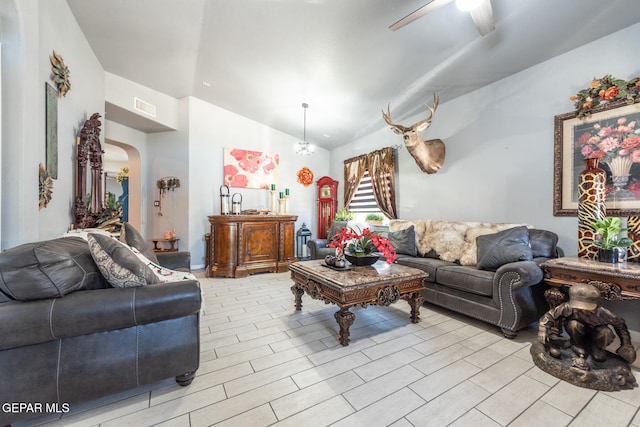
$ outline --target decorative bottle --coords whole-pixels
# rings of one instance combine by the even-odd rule
[[[580,172],[578,179],[578,257],[584,258],[594,259],[598,252],[598,247],[592,242],[596,239],[596,235],[591,225],[597,219],[603,220],[606,215],[605,199],[606,195],[605,187],[606,181],[606,175],[604,170],[598,167],[598,159],[594,158],[589,158],[584,160],[587,168]]]

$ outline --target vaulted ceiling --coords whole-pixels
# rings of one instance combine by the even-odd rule
[[[394,121],[399,122],[424,110],[423,103],[432,99],[432,92],[438,92],[442,103],[640,21],[640,6],[637,0],[491,0],[496,30],[481,37],[469,14],[458,10],[452,2],[396,31],[387,27],[430,1],[422,0],[67,0],[88,41],[105,70],[176,98],[193,96],[302,139],[303,129],[303,102],[307,102],[307,141],[331,150],[386,126],[379,111],[390,102]]]

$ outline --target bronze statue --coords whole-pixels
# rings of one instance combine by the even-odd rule
[[[629,365],[637,358],[625,321],[601,305],[602,292],[595,285],[584,283],[578,283],[569,287],[569,300],[556,306],[543,315],[539,323],[538,341],[531,344],[530,350],[534,363],[542,370],[554,376],[577,386],[605,391],[615,391],[637,387],[637,383]],[[614,340],[617,333],[621,343],[615,354],[605,350]]]
[[[560,342],[557,335],[549,333],[559,320],[570,339],[571,350],[576,357],[572,362],[573,367],[584,370],[591,369],[586,359],[590,355],[596,362],[604,362],[607,358],[606,347],[614,341],[615,336],[609,325],[613,327],[622,344],[615,352],[628,363],[633,363],[636,358],[636,353],[631,341],[629,332],[624,320],[600,305],[601,300],[600,291],[590,284],[575,284],[569,290],[569,300],[550,310],[540,319],[539,326],[538,341],[547,347],[550,355],[557,358],[561,358],[561,347],[555,343]]]

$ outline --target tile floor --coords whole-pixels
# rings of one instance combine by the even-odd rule
[[[356,320],[351,329],[351,344],[344,348],[337,343],[337,325],[333,316],[336,308],[304,295],[302,312],[294,312],[289,273],[256,275],[243,279],[204,279],[202,272],[197,272],[204,290],[206,309],[201,321],[201,363],[196,379],[189,387],[180,387],[171,379],[96,402],[76,406],[60,420],[43,420],[15,425],[82,426],[256,426],[475,426],[640,426],[640,388],[618,392],[599,392],[574,386],[546,374],[533,364],[528,350],[538,331],[533,328],[521,331],[515,340],[504,339],[497,328],[434,306],[422,307],[420,324],[411,324],[408,320],[409,306],[403,301],[389,307],[355,308]],[[637,361],[634,367],[636,378],[640,379],[640,366]],[[640,342],[634,333],[634,343]]]

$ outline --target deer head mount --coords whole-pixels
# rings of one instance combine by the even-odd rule
[[[408,127],[394,123],[391,118],[390,105],[388,105],[387,112],[382,111],[383,118],[395,133],[403,135],[405,145],[408,151],[422,171],[430,174],[435,173],[441,168],[445,158],[445,144],[439,139],[423,141],[418,132],[425,130],[431,125],[431,121],[440,101],[438,95],[434,93],[434,99],[433,106],[425,104],[430,113],[428,117]]]

